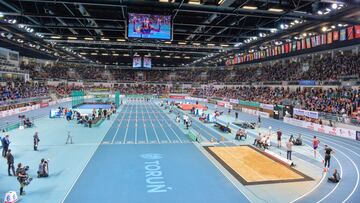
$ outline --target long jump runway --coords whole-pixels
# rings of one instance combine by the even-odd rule
[[[197,148],[194,144],[190,143],[185,135],[158,106],[152,103],[133,102],[124,105],[117,118],[87,165],[65,198],[63,202],[85,202],[89,203],[108,202],[157,202],[161,203],[174,202],[197,202],[211,203],[226,202],[250,202]]]

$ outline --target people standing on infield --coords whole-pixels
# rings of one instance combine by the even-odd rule
[[[12,176],[16,176],[14,164],[14,158],[12,154],[11,153],[11,149],[8,149],[6,156],[7,160],[8,168],[8,175],[10,176],[14,175]],[[11,173],[11,170],[13,174],[11,175],[10,171]]]
[[[292,150],[293,142],[289,139],[287,143],[286,142],[287,152],[287,159],[292,160],[291,156],[292,154]]]
[[[2,138],[1,141],[3,149],[2,154],[2,155],[5,159],[6,155],[6,154],[8,150],[10,143],[11,143],[9,139],[9,134],[6,134],[5,137]]]
[[[277,135],[278,147],[281,148],[281,143],[282,131],[279,129],[278,128]]]
[[[324,151],[325,149],[324,164],[324,171],[327,172],[327,170],[328,170],[330,166],[331,154],[335,153],[333,152],[335,151],[331,148],[327,146],[329,145],[325,145]]]
[[[315,136],[313,138],[313,145],[314,155],[315,159],[317,155],[317,149],[320,143],[319,139]]]
[[[40,141],[38,134],[38,132],[35,132],[34,137],[33,135],[33,139],[34,145],[33,144],[34,151],[37,151],[38,149],[38,145]]]

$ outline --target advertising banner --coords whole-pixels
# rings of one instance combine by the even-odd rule
[[[170,95],[169,97],[173,99],[185,99],[185,96],[183,95]]]
[[[260,107],[263,109],[272,110],[274,109],[274,106],[272,104],[268,104],[260,103]]]
[[[239,104],[239,100],[235,99],[230,99],[230,101],[229,99],[230,103],[237,104]]]
[[[309,130],[323,133],[328,134],[333,136],[337,136],[355,140],[356,138],[357,140],[357,132],[354,130],[344,128],[332,127],[309,122],[291,118],[285,117],[284,118],[284,122],[292,125],[309,129]]]
[[[318,112],[305,110],[299,109],[294,108],[293,111],[294,115],[301,116],[305,116],[311,118],[318,119],[319,115],[319,113]]]

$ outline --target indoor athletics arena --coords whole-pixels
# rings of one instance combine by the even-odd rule
[[[360,203],[360,0],[36,0],[0,0],[0,7],[0,177],[0,203],[246,203]]]

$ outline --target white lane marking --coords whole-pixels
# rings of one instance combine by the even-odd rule
[[[123,143],[126,143],[127,133],[129,128],[130,120],[130,116],[126,127],[125,134],[123,141]],[[131,108],[130,113],[131,115],[134,105],[131,105]]]
[[[124,110],[123,108],[124,112],[119,112],[124,114],[123,115],[120,121],[118,126],[117,127],[116,131],[111,142],[111,144],[113,144],[117,135],[118,132],[125,117],[125,114],[129,106],[127,104],[125,109]]]
[[[145,109],[147,113],[149,119],[152,126],[152,130],[153,130],[157,139],[158,143],[160,143],[160,141],[158,135],[156,131],[153,122],[152,124],[152,119],[150,118],[150,114],[146,106]]]

